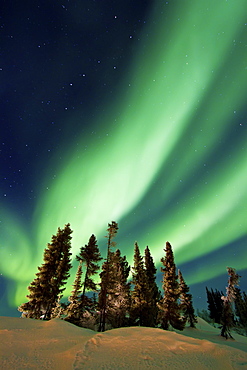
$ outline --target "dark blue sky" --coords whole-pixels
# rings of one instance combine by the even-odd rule
[[[137,239],[142,251],[148,244],[158,266],[166,240],[170,241],[174,249],[176,261],[191,289],[198,308],[206,307],[205,286],[223,290],[227,282],[226,268],[229,264],[242,274],[241,289],[247,290],[246,221],[246,145],[247,134],[245,94],[246,90],[246,25],[243,18],[244,1],[240,1],[236,7],[232,1],[216,6],[212,0],[206,4],[199,0],[150,1],[52,1],[3,2],[0,12],[1,42],[0,74],[1,78],[0,207],[0,229],[2,237],[0,248],[0,289],[2,293],[0,314],[19,314],[14,307],[25,299],[24,286],[28,285],[42,260],[42,252],[53,233],[65,223],[70,222],[75,236],[74,252],[85,243],[92,232],[99,238],[101,251],[105,254],[104,235],[107,223],[114,219],[119,223],[118,245],[132,265],[133,245]]]

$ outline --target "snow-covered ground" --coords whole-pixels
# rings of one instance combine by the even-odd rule
[[[77,327],[69,323],[58,319],[47,321],[6,317],[0,317],[0,369],[4,370],[39,369],[150,369],[187,369],[194,370],[209,369],[214,370],[247,369],[247,338],[233,333],[235,340],[226,340],[219,336],[219,330],[211,326],[199,318],[196,329],[187,328],[182,332],[174,332],[151,328],[135,327],[115,329],[101,333]]]

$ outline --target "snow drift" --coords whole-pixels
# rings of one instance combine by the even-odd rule
[[[154,369],[191,369],[247,369],[247,338],[234,334],[235,340],[226,340],[219,336],[219,330],[211,326],[199,318],[196,329],[186,328],[183,332],[169,331],[153,328],[137,327],[123,328],[110,330],[103,333],[97,333],[91,330],[77,327],[67,322],[57,319],[46,321],[5,317],[0,317],[0,368],[5,370],[38,369]]]

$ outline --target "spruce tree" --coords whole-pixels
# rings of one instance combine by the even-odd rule
[[[80,304],[79,299],[82,289],[82,284],[81,279],[82,281],[82,262],[80,259],[76,274],[74,282],[72,286],[73,288],[71,294],[68,299],[69,303],[66,309],[66,313],[67,315],[66,320],[75,323],[73,324],[78,324],[80,315],[79,308]]]
[[[80,252],[78,256],[76,256],[76,259],[82,263],[86,270],[85,271],[85,278],[84,278],[82,294],[80,298],[81,303],[82,307],[84,306],[86,298],[86,291],[90,291],[94,292],[97,290],[97,286],[93,279],[92,278],[98,271],[100,267],[98,263],[102,260],[95,235],[93,234],[92,234],[87,245],[84,246],[86,247],[81,247]]]
[[[213,318],[215,322],[216,323],[220,324],[221,320],[221,318],[223,310],[223,303],[222,296],[225,294],[221,291],[218,291],[216,288],[213,292],[213,289],[211,289],[212,295],[213,301],[214,299],[214,308],[215,306],[214,316]]]
[[[166,242],[166,246],[165,250],[164,250],[166,254],[165,258],[161,258],[161,263],[162,261],[164,267],[160,269],[163,273],[163,285],[164,295],[163,299],[159,302],[158,307],[161,309],[159,314],[161,326],[165,330],[169,329],[170,324],[174,328],[179,330],[183,330],[185,325],[184,321],[180,316],[180,308],[178,303],[178,299],[180,294],[178,281],[178,277],[176,273],[176,266],[174,262],[174,257],[171,245],[169,242]]]
[[[235,300],[235,313],[238,319],[238,323],[240,327],[240,328],[244,330],[245,334],[247,334],[247,296],[245,292],[241,293],[241,291],[239,288],[235,288],[236,297]]]
[[[225,294],[221,291],[218,291],[216,288],[213,292],[213,289],[211,289],[212,295],[214,302],[215,309],[214,314],[214,319],[215,323],[221,324],[221,320],[223,309],[223,303],[222,296]]]
[[[47,319],[51,318],[52,311],[56,306],[59,299],[62,295],[65,288],[64,287],[69,276],[69,271],[71,267],[71,255],[70,251],[71,247],[71,235],[72,231],[69,223],[62,229],[58,228],[57,234],[52,236],[51,243],[48,243],[47,247],[44,252],[44,263],[38,268],[39,272],[36,274],[36,278],[32,281],[28,289],[30,293],[27,297],[29,301],[19,306],[18,310],[22,312],[25,317],[38,319],[42,318]]]
[[[56,276],[53,277],[53,283],[55,295],[58,299],[62,299],[63,293],[66,288],[65,286],[69,277],[70,277],[70,273],[69,272],[72,266],[71,259],[71,257],[72,253],[70,252],[71,246],[71,241],[72,237],[70,236],[72,232],[71,227],[70,229],[70,224],[67,224],[62,231],[62,235],[57,240],[59,244],[57,245],[62,244],[62,253],[56,272]]]
[[[208,307],[209,315],[210,319],[211,319],[215,320],[214,319],[216,313],[215,312],[215,301],[214,303],[212,288],[211,291],[206,287],[206,291]],[[223,303],[222,299],[221,302]]]
[[[147,321],[147,310],[149,298],[148,295],[148,284],[147,275],[144,266],[143,257],[141,256],[138,244],[136,241],[134,249],[134,265],[132,269],[132,281],[133,289],[131,293],[131,302],[130,321],[131,325],[137,325],[142,326],[146,325]]]
[[[126,259],[126,255],[122,257],[119,249],[117,249],[115,253],[111,254],[111,258],[109,266],[109,286],[107,298],[107,319],[112,327],[115,328],[125,326],[127,323],[127,316],[129,312],[130,302],[130,283],[128,282],[128,278],[130,270],[130,267]]]
[[[179,287],[180,293],[179,299],[180,301],[180,307],[182,314],[182,315],[185,320],[185,322],[189,322],[190,326],[190,327],[195,328],[195,323],[196,325],[197,321],[194,310],[192,300],[192,296],[189,292],[189,288],[184,279],[182,274],[180,270],[178,270]]]
[[[219,292],[216,288],[214,291],[211,287],[211,292],[206,286],[207,299],[208,305],[208,309],[210,314],[210,318],[216,323],[220,324],[221,323],[221,319],[223,308],[223,301],[221,297],[223,296],[223,292]]]
[[[89,239],[88,244],[80,248],[80,253],[76,257],[77,261],[79,261],[79,265],[77,271],[74,283],[73,284],[73,289],[69,298],[70,303],[67,308],[67,316],[66,320],[83,327],[84,316],[92,316],[90,311],[95,308],[94,301],[86,295],[86,291],[96,292],[97,286],[92,277],[97,273],[100,267],[98,263],[102,260],[95,235],[93,233]],[[82,282],[83,267],[85,270],[84,278]]]
[[[103,264],[102,267],[102,271],[100,275],[101,280],[100,285],[99,301],[100,317],[99,327],[98,331],[102,332],[105,331],[106,320],[107,298],[111,283],[110,280],[110,274],[109,274],[111,258],[113,253],[111,249],[111,248],[116,246],[116,244],[113,240],[113,239],[116,235],[118,230],[118,224],[114,221],[111,222],[113,223],[109,223],[107,229],[108,235],[106,236],[107,240],[107,255],[106,260]]]
[[[144,258],[145,264],[145,269],[147,280],[147,307],[145,317],[145,326],[155,327],[153,326],[155,326],[157,322],[158,308],[157,304],[161,297],[160,298],[161,295],[156,283],[156,273],[157,269],[156,268],[152,257],[148,245],[145,250],[145,254]]]
[[[238,285],[239,280],[240,276],[236,273],[235,269],[228,267],[227,269],[229,277],[228,280],[228,285],[226,289],[226,296],[222,296],[223,304],[223,310],[221,320],[222,327],[221,328],[221,336],[225,337],[226,339],[230,338],[234,339],[233,338],[231,334],[231,329],[234,325],[233,302],[235,301],[236,295],[236,289],[235,285]]]
[[[62,296],[60,296],[57,301],[55,307],[52,309],[50,317],[51,319],[56,318],[61,318],[63,316],[64,312],[64,310],[67,306],[66,304],[62,303],[61,304],[61,300]]]

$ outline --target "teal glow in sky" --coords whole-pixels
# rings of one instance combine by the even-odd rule
[[[247,270],[246,232],[247,228],[246,208],[247,204],[246,94],[247,72],[246,1],[191,1],[170,2],[157,1],[139,35],[128,35],[140,39],[118,87],[116,96],[110,101],[104,102],[104,108],[94,115],[78,135],[56,143],[51,160],[43,165],[42,170],[29,175],[34,177],[37,195],[30,213],[28,225],[23,222],[20,211],[15,211],[14,207],[3,210],[4,230],[0,253],[2,274],[9,280],[11,286],[10,303],[14,305],[21,303],[25,297],[27,284],[31,281],[41,261],[43,251],[52,234],[60,227],[69,222],[73,230],[73,251],[75,255],[93,232],[101,240],[110,221],[114,220],[119,223],[119,233],[116,239],[123,254],[127,254],[128,261],[132,264],[133,246],[136,239],[143,250],[147,244],[158,263],[162,256],[165,243],[168,239],[174,248],[177,266],[192,262],[186,280],[190,284],[198,283],[223,274],[228,263],[238,270]],[[225,258],[215,260],[213,268],[208,269],[207,255],[235,242],[242,246],[237,254],[225,254]],[[79,108],[62,119],[72,133],[74,124],[81,120],[84,113]],[[192,270],[193,262],[202,257],[206,259],[199,269]],[[100,246],[104,254],[105,247],[103,239]]]

